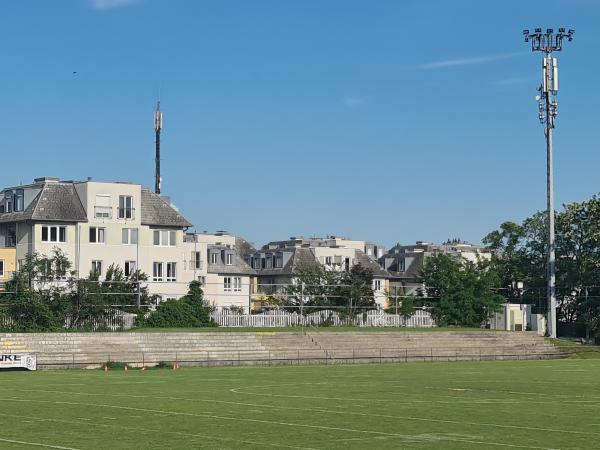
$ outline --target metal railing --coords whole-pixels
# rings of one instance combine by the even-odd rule
[[[121,207],[117,208],[117,218],[120,219],[127,220],[131,220],[135,219],[135,208],[119,208]]]
[[[94,206],[94,218],[99,219],[112,219],[113,214],[112,210],[114,209],[112,207],[102,206]]]
[[[97,368],[109,363],[121,363],[133,367],[151,367],[156,365],[208,367],[215,366],[268,365],[335,364],[386,363],[437,362],[516,360],[536,360],[565,358],[574,354],[572,347],[532,346],[525,347],[512,346],[498,347],[457,347],[439,348],[433,347],[411,348],[392,348],[374,347],[370,348],[326,349],[251,350],[187,351],[112,353],[101,352],[84,354],[72,352],[58,353],[36,353],[38,369],[89,368]]]

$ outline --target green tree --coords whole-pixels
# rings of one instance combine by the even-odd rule
[[[432,307],[432,315],[438,325],[445,326],[451,325],[458,326],[480,327],[484,325],[493,313],[497,312],[504,301],[503,297],[494,291],[500,286],[500,280],[492,264],[486,261],[482,261],[475,263],[455,258],[445,254],[440,254],[427,258],[421,270],[421,276],[425,287],[421,295],[424,295],[426,304]]]
[[[287,306],[289,310],[299,311],[301,305],[307,308],[303,312],[308,313],[330,308],[337,305],[339,302],[340,291],[339,286],[341,282],[342,273],[326,269],[320,265],[315,264],[313,265],[299,265],[295,270],[293,275],[294,283],[286,287],[286,295],[282,302],[282,306]]]
[[[359,264],[351,266],[350,270],[342,274],[341,283],[345,286],[340,290],[341,294],[338,301],[338,305],[341,310],[352,316],[359,312],[364,312],[370,309],[374,309],[376,306],[373,289],[373,271]]]
[[[138,327],[168,328],[187,327],[201,327],[216,326],[210,316],[211,308],[208,303],[204,298],[201,285],[198,281],[194,281],[190,284],[188,292],[184,297],[177,299],[169,300],[158,305],[157,309],[145,317],[141,312],[136,323]]]

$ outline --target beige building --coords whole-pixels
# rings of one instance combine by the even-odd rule
[[[193,272],[187,269],[186,253],[184,249],[184,232],[191,225],[168,200],[137,184],[117,182],[75,181],[61,181],[55,177],[36,178],[32,184],[4,189],[0,195],[0,250],[14,248],[17,262],[24,260],[27,254],[51,255],[54,250],[59,249],[63,251],[71,263],[75,276],[83,278],[95,272],[102,278],[110,265],[119,265],[129,278],[138,269],[149,276],[148,290],[163,299],[178,297],[186,293],[189,282],[193,279]]]
[[[223,231],[212,234],[204,233],[186,234],[184,245],[186,253],[190,255],[190,265],[193,271],[193,278],[199,280],[203,283],[205,298],[214,306],[219,309],[226,308],[242,309],[247,312],[250,307],[254,281],[257,272],[248,265],[244,260],[241,253],[242,249],[254,249],[244,239],[231,235]]]
[[[373,283],[372,287],[376,303],[381,307],[385,307],[387,302],[386,293],[389,287],[389,274],[384,270],[369,256],[365,252],[366,242],[330,236],[326,238],[311,238],[293,237],[285,241],[274,241],[267,244],[259,250],[245,253],[245,258],[249,265],[258,272],[258,286],[256,298],[260,299],[260,294],[269,295],[274,294],[285,295],[286,286],[295,283],[294,273],[298,267],[319,264],[328,270],[341,272],[350,270],[352,266],[359,264],[372,271],[373,275]]]

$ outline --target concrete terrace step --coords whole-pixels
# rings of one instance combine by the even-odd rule
[[[561,357],[563,353],[534,333],[486,332],[412,332],[407,331],[361,332],[312,331],[308,333],[296,332],[181,332],[148,333],[140,332],[106,333],[45,333],[23,334],[13,333],[0,335],[0,350],[4,352],[30,352],[38,354],[39,368],[99,367],[109,360],[124,362],[133,365],[155,364],[161,361],[181,363],[185,365],[299,364],[308,364],[433,361],[440,360],[537,359]]]

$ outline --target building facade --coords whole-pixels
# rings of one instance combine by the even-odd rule
[[[380,266],[390,274],[390,291],[391,297],[395,297],[407,295],[415,295],[418,289],[422,288],[419,272],[427,258],[438,254],[445,254],[472,262],[477,262],[478,260],[491,258],[491,252],[479,245],[458,241],[441,244],[434,244],[423,241],[418,241],[413,245],[404,245],[398,244],[389,249],[387,253],[379,259]]]
[[[244,253],[245,260],[257,273],[258,279],[256,301],[261,302],[263,297],[274,294],[285,296],[287,291],[286,287],[297,282],[295,275],[298,268],[304,266],[319,265],[328,270],[341,272],[350,270],[352,266],[359,264],[373,272],[373,291],[376,303],[382,307],[386,307],[389,274],[384,270],[369,256],[365,252],[365,241],[358,241],[330,236],[326,238],[311,238],[293,237],[288,240],[270,242],[257,251]]]
[[[184,246],[190,257],[190,263],[187,267],[193,269],[193,279],[199,280],[203,285],[205,299],[217,309],[225,308],[248,312],[251,306],[251,296],[255,289],[255,280],[257,272],[246,263],[242,255],[242,251],[254,251],[253,247],[244,239],[231,235],[223,231],[212,234],[206,233],[186,234]]]
[[[118,265],[128,277],[139,270],[148,275],[148,291],[162,299],[179,297],[187,292],[188,283],[193,279],[193,273],[187,270],[184,248],[184,232],[191,225],[168,200],[137,184],[117,182],[75,181],[64,181],[51,177],[36,178],[32,184],[3,189],[0,195],[0,249],[14,249],[17,266],[30,254],[50,256],[56,250],[62,251],[71,263],[71,269],[76,277],[84,278],[95,272],[101,279],[110,265]]]

